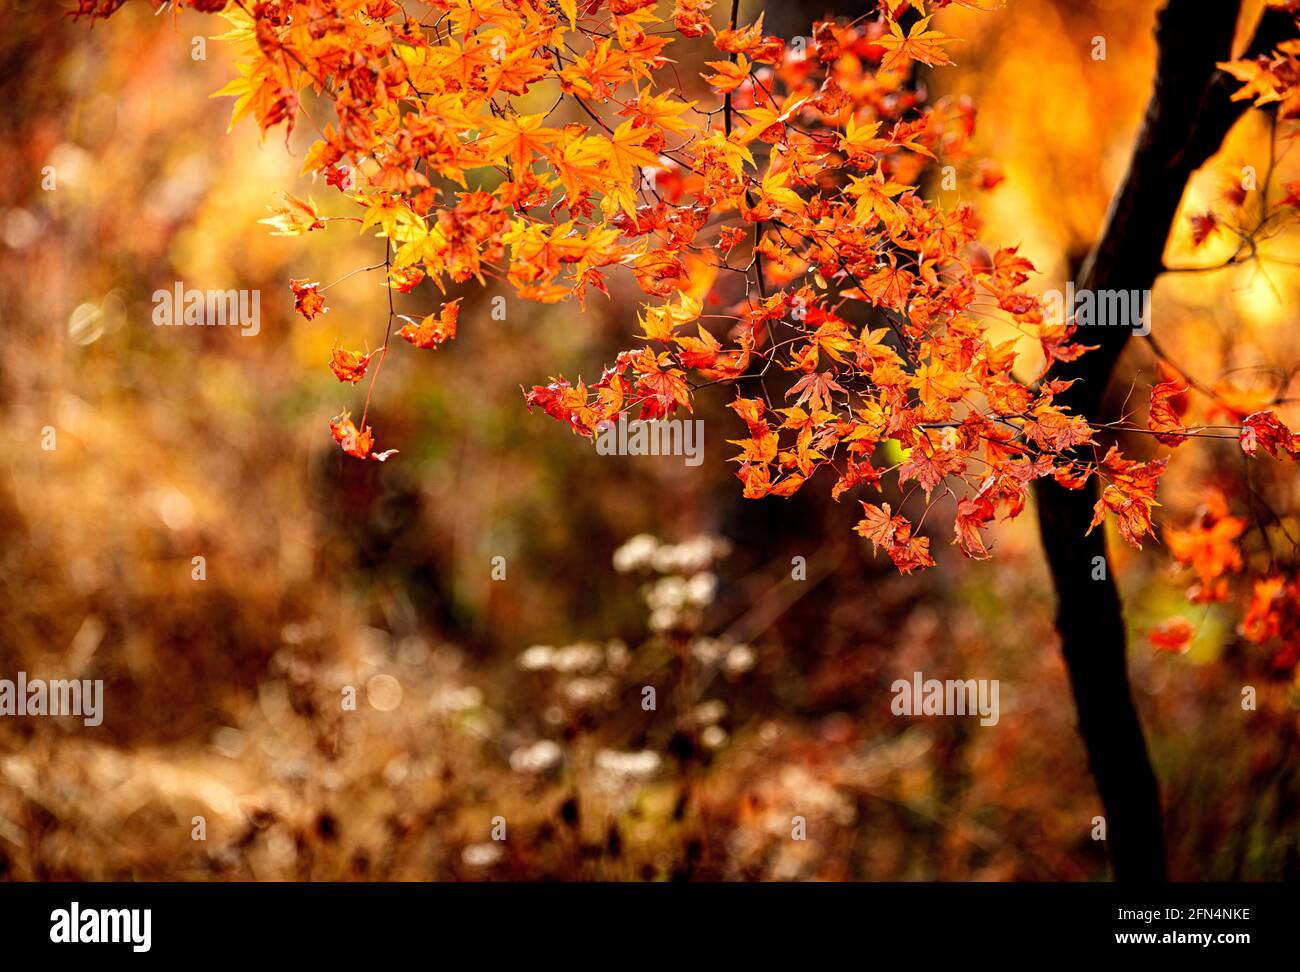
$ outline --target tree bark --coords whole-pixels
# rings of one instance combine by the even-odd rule
[[[1039,525],[1058,600],[1057,624],[1077,710],[1079,728],[1104,807],[1111,863],[1116,880],[1163,880],[1166,871],[1159,792],[1127,678],[1125,625],[1102,530],[1085,537],[1099,491],[1095,478],[1086,489],[1069,490],[1048,479],[1036,484]],[[1114,197],[1101,234],[1081,269],[1077,290],[1150,290],[1161,270],[1164,248],[1187,181],[1217,149],[1248,103],[1229,100],[1234,85],[1214,64],[1228,59],[1240,4],[1170,0],[1157,19],[1158,58],[1152,94],[1126,175]],[[1057,364],[1051,377],[1078,381],[1056,401],[1091,420],[1107,421],[1106,388],[1131,332],[1126,327],[1101,327],[1078,334],[1084,344],[1099,346],[1076,361]],[[1292,21],[1270,10],[1260,24],[1251,51],[1267,50],[1286,33]],[[1104,577],[1094,580],[1095,564],[1105,561]]]

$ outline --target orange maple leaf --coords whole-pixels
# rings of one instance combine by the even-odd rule
[[[357,458],[374,460],[382,462],[398,451],[394,449],[379,453],[373,452],[374,439],[371,427],[367,426],[360,431],[350,418],[348,412],[344,411],[330,422],[331,435],[346,453]]]
[[[331,350],[331,357],[328,363],[331,370],[341,382],[356,384],[365,376],[369,364],[374,355],[383,352],[383,348],[368,354],[362,354],[335,347]]]
[[[425,349],[433,348],[456,336],[460,297],[443,305],[438,313],[428,315],[417,323],[413,319],[402,317],[409,322],[399,330],[398,335],[418,348]]]
[[[905,36],[898,22],[890,21],[890,34],[877,39],[875,43],[887,51],[881,62],[881,71],[904,67],[913,60],[929,66],[947,65],[953,63],[941,46],[956,39],[937,31],[927,30],[931,17],[924,17],[919,19]]]
[[[1164,620],[1158,627],[1147,633],[1148,641],[1156,650],[1173,653],[1185,653],[1188,649],[1196,631],[1188,620],[1180,616]]]

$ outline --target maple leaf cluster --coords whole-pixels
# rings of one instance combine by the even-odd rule
[[[1268,53],[1218,63],[1217,67],[1240,83],[1231,96],[1232,100],[1248,102],[1255,107],[1268,110],[1283,127],[1278,131],[1283,142],[1293,139],[1300,130],[1294,124],[1300,117],[1300,40],[1293,36],[1280,42]],[[1244,184],[1240,178],[1231,178],[1225,181],[1216,207],[1188,215],[1191,245],[1198,248],[1212,238],[1225,236],[1239,240],[1236,251],[1224,263],[1230,265],[1255,256],[1252,247],[1258,234],[1273,217],[1268,211],[1267,198],[1260,193],[1264,211],[1254,218],[1246,212],[1250,191],[1258,187]],[[1285,194],[1278,207],[1293,219],[1300,213],[1300,181],[1284,183]],[[1292,0],[1266,0],[1264,6],[1291,18],[1300,31],[1300,6]]]
[[[292,132],[308,94],[332,100],[335,114],[306,154],[303,172],[322,179],[346,212],[336,216],[290,194],[266,221],[278,235],[302,236],[348,221],[383,240],[389,290],[408,294],[427,281],[441,293],[464,282],[507,284],[522,298],[551,303],[609,293],[610,275],[622,274],[647,295],[636,340],[593,383],[557,377],[526,392],[526,401],[588,438],[630,411],[651,420],[691,411],[695,392],[716,383],[738,386],[731,407],[744,427],[734,458],[745,498],[789,497],[820,473],[834,497],[893,478],[908,499],[951,500],[953,543],[972,559],[988,558],[987,526],[1021,514],[1032,482],[1049,478],[1071,490],[1100,481],[1093,528],[1112,517],[1125,541],[1138,548],[1153,533],[1152,514],[1167,458],[1142,462],[1095,448],[1097,429],[1056,402],[1069,383],[1051,379],[1051,366],[1089,350],[1025,288],[1035,267],[1013,247],[985,249],[971,205],[942,206],[921,191],[928,172],[968,163],[976,109],[964,98],[927,102],[914,68],[949,65],[955,40],[930,25],[945,0],[908,0],[849,22],[818,21],[804,57],[755,23],[718,26],[706,0],[439,0],[419,5],[380,0],[273,0],[191,3],[224,12],[240,75],[216,94],[236,98],[232,118]],[[933,565],[929,538],[897,509],[865,501],[857,530],[905,572]],[[1201,597],[1218,597],[1222,573],[1233,570],[1233,518],[1224,514],[1170,545],[1197,574]],[[1238,96],[1278,102],[1293,116],[1299,51],[1288,47],[1263,60],[1223,65],[1248,85]],[[1172,449],[1203,431],[1185,424],[1187,386],[1171,375],[1152,391],[1147,430]],[[1297,458],[1300,441],[1270,410],[1226,403],[1237,411],[1243,451]],[[417,349],[437,349],[457,335],[459,297],[404,323],[397,335]],[[720,57],[700,64],[711,97],[686,101],[671,44],[709,36]],[[329,366],[342,383],[373,382],[391,342],[374,353],[333,350]],[[331,423],[331,434],[349,456],[382,460],[364,411],[358,426],[344,412]],[[310,321],[327,311],[320,284],[294,280],[294,306]],[[971,185],[990,189],[1003,178],[994,166],[975,164]],[[1042,353],[1039,374],[1018,375],[1025,341]],[[118,0],[82,0],[80,14],[106,17]],[[991,338],[994,320],[1012,324],[1021,338]],[[1202,240],[1220,225],[1211,213],[1195,224]]]
[[[1196,605],[1230,601],[1233,577],[1246,572],[1246,556],[1240,545],[1247,528],[1247,521],[1230,513],[1226,497],[1215,489],[1201,507],[1194,522],[1183,528],[1167,527],[1162,534],[1174,561],[1193,576],[1193,582],[1187,590],[1187,600]],[[1245,611],[1237,630],[1247,643],[1271,648],[1271,666],[1280,671],[1292,671],[1300,661],[1300,575],[1275,563],[1262,576],[1246,577]],[[1187,652],[1197,632],[1193,624],[1180,616],[1165,620],[1147,636],[1157,650],[1178,653]]]

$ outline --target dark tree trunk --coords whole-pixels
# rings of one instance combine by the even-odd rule
[[[1037,483],[1040,530],[1058,598],[1057,622],[1077,710],[1080,731],[1105,810],[1108,844],[1116,880],[1163,880],[1164,846],[1159,793],[1127,679],[1125,630],[1119,594],[1107,559],[1104,578],[1093,580],[1095,558],[1107,557],[1104,533],[1099,529],[1085,537],[1098,494],[1095,479],[1087,489],[1070,491],[1047,479]],[[1189,177],[1218,149],[1231,126],[1244,111],[1245,102],[1230,102],[1231,82],[1214,64],[1229,58],[1239,4],[1196,0],[1169,0],[1157,21],[1158,59],[1152,94],[1127,173],[1115,195],[1101,235],[1081,270],[1077,290],[1150,290],[1158,276],[1169,231]],[[1057,365],[1052,377],[1079,381],[1056,400],[1074,412],[1102,422],[1112,418],[1105,406],[1106,387],[1131,332],[1123,327],[1099,327],[1078,335],[1088,345],[1101,345],[1074,362]],[[1288,27],[1289,19],[1270,12],[1261,24],[1252,50],[1267,49]]]

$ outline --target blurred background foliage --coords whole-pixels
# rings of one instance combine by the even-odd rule
[[[721,393],[704,406],[706,462],[602,455],[523,405],[520,389],[561,371],[594,376],[633,331],[640,295],[626,280],[585,307],[527,305],[508,291],[505,321],[490,317],[492,290],[465,289],[459,338],[435,353],[395,348],[369,412],[381,447],[402,450],[384,465],[343,457],[325,427],[344,406],[359,414],[363,391],[339,385],[324,366],[331,347],[382,343],[386,298],[377,274],[358,273],[326,291],[330,312],[308,323],[294,314],[289,277],[329,283],[382,259],[382,243],[342,223],[294,241],[257,224],[285,190],[335,199],[296,175],[313,130],[261,142],[252,124],[226,131],[230,102],[207,97],[232,75],[219,41],[194,61],[192,38],[220,32],[218,20],[134,4],[95,27],[64,21],[60,3],[10,2],[0,50],[0,396],[6,442],[0,486],[0,676],[103,678],[107,717],[96,730],[64,719],[0,719],[0,875],[13,879],[1098,879],[1107,876],[1104,847],[1089,836],[1100,806],[1089,776],[1052,627],[1052,598],[1031,515],[997,529],[994,561],[971,564],[936,536],[939,569],[900,578],[851,534],[855,505],[809,487],[792,500],[742,501],[727,457],[739,429]],[[1155,2],[1016,0],[999,13],[944,10],[940,27],[961,38],[956,67],[921,79],[936,94],[970,95],[980,107],[979,147],[1007,176],[990,192],[966,169],[952,197],[978,203],[991,241],[1020,248],[1060,288],[1086,252],[1125,164],[1148,92]],[[1172,876],[1185,879],[1259,879],[1300,875],[1296,687],[1235,635],[1240,604],[1190,608],[1159,544],[1139,555],[1112,545],[1131,623],[1131,670],[1167,807]],[[1297,358],[1294,270],[1275,266],[1161,280],[1154,327],[1171,357],[1201,379],[1284,387]],[[1001,722],[891,716],[890,682],[913,674],[1001,679]],[[174,285],[262,290],[262,331],[154,328],[150,295]],[[1240,497],[1245,473],[1231,442],[1185,446],[1165,482],[1163,521],[1186,523],[1211,484]],[[1268,125],[1252,114],[1189,191],[1185,211],[1204,210],[1245,162],[1267,158]],[[1199,631],[1188,656],[1153,655],[1144,632],[1175,613],[1187,613]],[[1150,383],[1154,358],[1135,340],[1116,384],[1121,394]],[[1255,485],[1298,507],[1287,472],[1261,464]],[[1174,238],[1169,262],[1210,262],[1225,255]],[[428,313],[440,298],[425,285],[399,300],[399,313]],[[1244,684],[1258,688],[1258,711],[1241,711]],[[357,711],[340,711],[341,688],[357,689]],[[806,817],[808,840],[790,840],[793,816]],[[495,816],[507,820],[507,841],[489,840]],[[1095,35],[1107,38],[1107,61],[1091,59]],[[791,580],[793,557],[806,558],[807,580]],[[206,558],[206,581],[192,580],[192,557]],[[657,710],[642,709],[643,686],[656,688]],[[206,818],[207,841],[192,840],[195,816]],[[40,449],[44,428],[56,429],[57,449]],[[1279,180],[1300,178],[1284,158]]]

